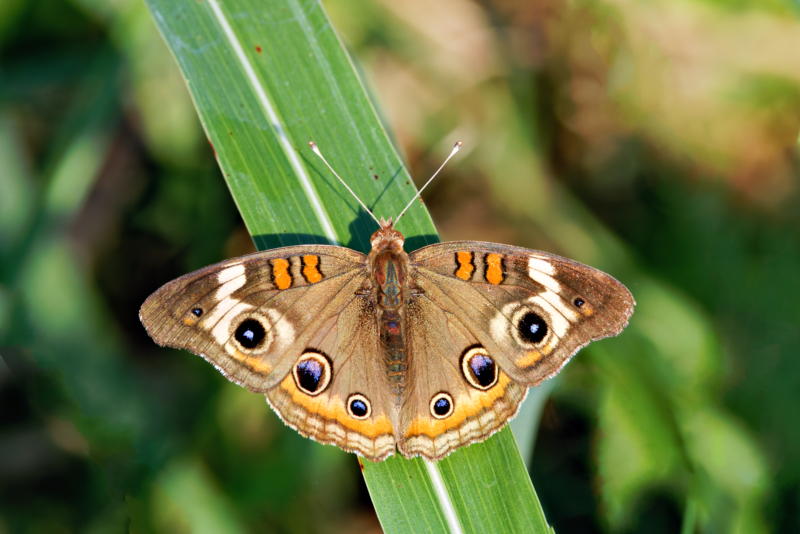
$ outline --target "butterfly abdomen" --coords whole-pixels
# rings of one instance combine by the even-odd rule
[[[408,360],[403,333],[405,329],[405,314],[400,310],[381,310],[379,324],[381,341],[385,348],[385,366],[388,381],[393,394],[400,397],[405,389],[408,367]]]
[[[385,348],[385,366],[388,381],[393,394],[399,397],[405,389],[408,366],[408,360],[404,336],[405,326],[404,300],[406,279],[408,264],[408,256],[402,251],[398,251],[387,248],[374,256],[372,266],[374,278],[376,285],[380,335],[382,343]]]

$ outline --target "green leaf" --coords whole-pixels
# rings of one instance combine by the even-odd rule
[[[522,460],[511,430],[507,427],[499,433],[482,443],[459,449],[439,462],[431,463],[418,458],[408,460],[396,455],[381,463],[373,463],[361,460],[366,481],[385,531],[390,532],[552,532],[546,521]],[[382,508],[377,504],[381,501],[387,505]]]
[[[223,5],[213,1],[193,3],[148,2],[151,12],[183,72],[207,134],[248,229],[261,249],[304,243],[341,243],[363,251],[368,250],[369,236],[377,227],[307,146],[313,139],[331,164],[373,211],[386,217],[396,216],[416,189],[392,147],[321,6],[314,2],[306,6],[293,2],[227,2]],[[435,230],[425,209],[412,209],[398,227],[416,247],[437,241]]]
[[[301,3],[290,0],[173,2],[166,0],[147,0],[148,8],[181,68],[223,173],[246,224],[259,249],[307,243],[338,243],[366,252],[376,224],[309,149],[308,142],[314,140],[330,163],[376,215],[396,216],[417,191],[386,134],[328,18],[318,2]],[[395,456],[382,463],[364,462],[363,472],[385,532],[487,532],[510,531],[550,532],[509,428],[483,443],[464,448],[437,464]],[[397,226],[405,234],[407,251],[439,240],[426,209],[415,204]]]

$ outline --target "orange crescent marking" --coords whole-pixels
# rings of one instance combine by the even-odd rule
[[[505,394],[506,388],[511,381],[507,375],[501,372],[498,383],[488,390],[460,396],[454,400],[454,413],[445,419],[438,420],[429,415],[419,416],[413,420],[405,434],[406,438],[423,434],[433,438],[461,425],[466,420],[474,417],[483,410],[491,407],[494,402]]]
[[[485,276],[487,281],[494,285],[499,285],[504,279],[502,268],[502,257],[498,254],[488,254],[486,257],[486,264],[487,266]]]
[[[272,371],[272,366],[257,356],[250,356],[235,348],[233,350],[228,352],[233,358],[252,370],[258,373],[267,374]]]
[[[469,281],[475,268],[472,263],[473,253],[462,251],[457,253],[457,260],[459,264],[459,267],[456,273],[456,276],[466,281]]]
[[[322,276],[317,267],[319,263],[319,257],[312,255],[304,255],[303,260],[304,266],[303,273],[308,282],[312,284],[316,283],[322,280]]]
[[[272,366],[258,357],[251,356],[247,358],[244,364],[255,372],[266,375],[272,371]]]
[[[291,373],[281,382],[280,387],[290,396],[294,405],[300,406],[311,414],[316,415],[329,420],[333,420],[350,430],[354,431],[363,436],[373,439],[381,435],[393,434],[393,429],[391,423],[386,415],[381,415],[367,420],[356,420],[348,414],[342,400],[336,396],[331,397],[329,401],[325,402],[322,395],[314,397],[304,394],[296,386]]]
[[[549,355],[554,349],[558,342],[558,338],[552,338],[549,343],[539,350],[534,349],[526,353],[514,362],[521,367],[527,367],[533,365],[543,358]]]
[[[274,282],[277,287],[282,290],[289,288],[292,282],[292,278],[288,271],[290,265],[287,259],[277,259],[272,261]]]
[[[524,368],[531,366],[543,358],[543,356],[538,350],[534,350],[526,353],[514,363],[519,366]]]

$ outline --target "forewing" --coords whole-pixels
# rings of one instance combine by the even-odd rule
[[[534,386],[557,373],[576,352],[591,341],[616,335],[626,326],[633,311],[634,299],[626,287],[606,273],[571,260],[544,252],[497,244],[474,242],[452,242],[428,246],[411,254],[412,282],[426,297],[457,318],[498,363],[502,371],[524,386]]]
[[[356,298],[355,294],[367,280],[366,257],[362,254],[346,248],[320,245],[308,245],[282,248],[253,254],[219,263],[191,273],[166,284],[150,296],[141,307],[140,318],[149,334],[159,345],[185,349],[201,356],[213,364],[230,380],[253,391],[263,393],[278,384],[291,370],[295,362],[322,325],[340,313]]]

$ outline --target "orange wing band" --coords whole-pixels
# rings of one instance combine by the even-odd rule
[[[488,254],[485,259],[486,267],[485,277],[488,282],[494,285],[498,285],[504,281],[504,275],[502,265],[502,256],[498,254]]]
[[[302,257],[304,266],[303,270],[303,274],[307,281],[312,284],[316,283],[322,280],[323,277],[318,268],[319,262],[319,256],[307,255]]]
[[[459,265],[455,275],[465,281],[469,281],[471,278],[475,268],[473,264],[473,253],[462,251],[457,253],[457,261]]]
[[[289,409],[291,410],[293,406],[300,406],[310,414],[329,421],[334,421],[348,429],[373,440],[380,435],[393,434],[393,429],[391,423],[386,415],[382,414],[366,420],[356,420],[349,416],[342,400],[337,396],[322,395],[314,397],[305,394],[295,386],[293,375],[289,374],[280,384],[280,388],[291,398],[292,402]],[[307,430],[300,427],[301,431],[311,433]]]
[[[292,277],[288,270],[290,265],[288,260],[284,259],[277,259],[272,261],[273,273],[273,280],[275,285],[281,290],[288,289],[292,283]]]
[[[501,372],[499,379],[496,385],[485,391],[462,395],[455,399],[454,413],[446,419],[437,420],[426,415],[416,417],[411,423],[405,433],[406,439],[422,434],[426,435],[434,439],[440,435],[461,425],[468,419],[478,416],[481,412],[491,410],[494,403],[497,399],[503,396],[511,380],[506,374]]]

